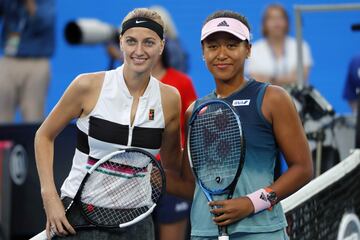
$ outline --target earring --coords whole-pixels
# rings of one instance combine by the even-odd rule
[[[202,60],[205,61],[205,57],[203,56],[202,55]]]

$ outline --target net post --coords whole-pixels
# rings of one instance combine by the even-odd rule
[[[297,84],[301,90],[304,85],[304,79],[303,64],[303,60],[302,41],[302,27],[301,10],[300,6],[296,5],[295,4],[294,10],[295,8],[295,22],[296,26],[295,27],[296,31],[296,35],[297,59]]]
[[[360,3],[345,3],[341,4],[323,4],[315,5],[317,4],[303,5],[294,5],[295,17],[295,29],[296,33],[297,55],[297,83],[301,88],[305,83],[304,79],[303,64],[302,40],[303,39],[302,32],[302,19],[301,17],[303,12],[315,12],[338,11],[353,11],[360,10]]]
[[[355,148],[360,149],[360,94],[358,94],[357,106],[356,117],[356,129],[355,144]]]

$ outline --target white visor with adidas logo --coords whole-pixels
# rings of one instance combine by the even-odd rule
[[[227,32],[233,35],[242,40],[246,40],[250,41],[250,34],[249,30],[246,26],[245,24],[238,20],[233,18],[227,18],[223,17],[225,18],[219,18],[213,19],[206,23],[203,27],[201,33],[201,41],[202,41],[207,37],[212,34],[216,32]]]

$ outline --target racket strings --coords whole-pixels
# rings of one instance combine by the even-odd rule
[[[82,209],[89,221],[97,225],[116,226],[130,221],[144,213],[149,209],[160,196],[162,187],[162,177],[161,172],[156,166],[151,163],[151,159],[145,155],[135,152],[123,154],[120,159],[117,155],[100,165],[92,173],[87,180],[82,191]]]
[[[206,110],[201,110],[192,123],[189,139],[190,151],[194,170],[199,178],[206,188],[213,190],[223,188],[229,185],[235,177],[240,161],[241,149],[245,146],[242,146],[241,137],[242,133],[237,119],[231,109],[230,109],[222,104],[211,104],[206,106]]]
[[[153,170],[151,173],[151,178],[150,178],[152,189],[152,195],[151,197],[153,202],[157,202],[159,199],[163,191],[163,187],[164,189],[162,174],[159,168],[155,167],[157,168],[153,168]]]

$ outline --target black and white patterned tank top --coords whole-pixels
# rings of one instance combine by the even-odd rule
[[[155,155],[159,152],[162,138],[162,133],[165,126],[165,122],[162,107],[159,81],[152,77],[142,97],[140,97],[134,121],[132,127],[130,124],[130,116],[133,99],[125,83],[123,75],[123,65],[115,70],[111,70],[106,72],[101,92],[94,108],[89,115],[78,119],[76,123],[78,131],[77,147],[74,154],[72,168],[61,189],[61,196],[75,197],[74,196],[86,172],[86,165],[89,157],[99,159],[108,154],[120,148],[133,147],[141,148]]]

